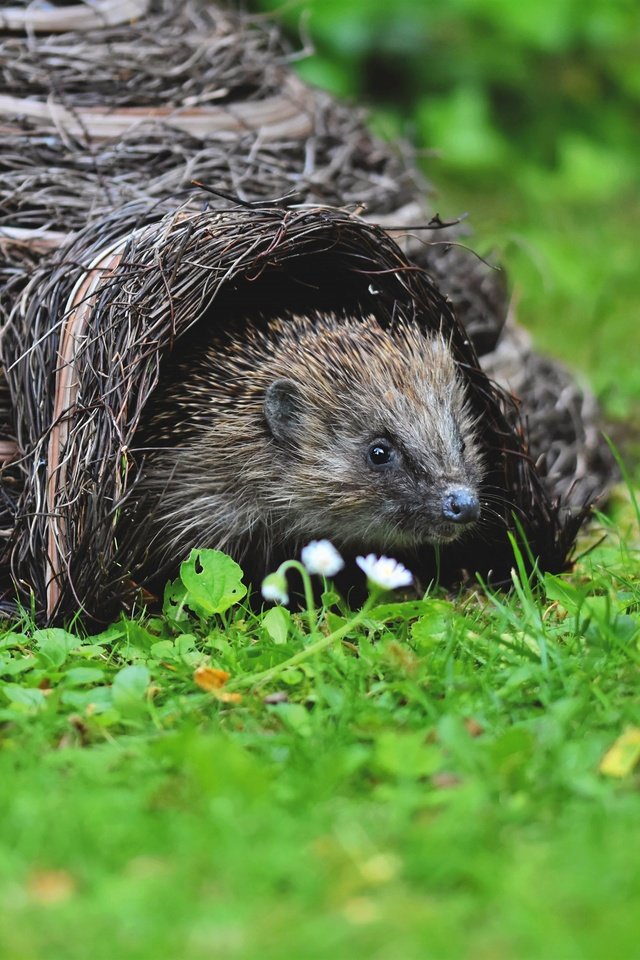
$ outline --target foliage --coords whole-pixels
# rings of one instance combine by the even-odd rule
[[[299,71],[312,82],[371,104],[373,126],[387,138],[402,136],[431,152],[422,163],[439,190],[438,209],[446,217],[470,210],[480,251],[498,251],[512,278],[520,319],[533,329],[542,346],[588,372],[612,414],[640,419],[640,375],[635,358],[640,350],[637,304],[640,288],[635,240],[639,215],[640,85],[637,65],[640,54],[640,10],[631,0],[547,0],[510,3],[500,0],[400,0],[371,4],[363,0],[319,0],[282,7],[278,0],[262,0],[253,6],[279,11],[294,36],[308,29],[317,53],[299,63]]]
[[[435,593],[414,601],[374,592],[363,609],[354,615],[326,584],[318,610],[310,590],[301,614],[277,606],[263,612],[245,606],[237,564],[215,551],[201,551],[181,566],[180,579],[166,592],[164,616],[122,620],[98,635],[31,627],[27,620],[0,638],[0,774],[0,893],[4,906],[0,954],[17,958],[204,957],[216,953],[237,958],[459,956],[629,958],[636,954],[638,881],[640,716],[636,694],[640,654],[640,560],[637,513],[629,503],[607,541],[584,558],[573,577],[527,577],[516,550],[512,596],[479,591],[456,599]],[[305,568],[291,560],[284,565],[290,592]]]
[[[310,32],[318,53],[300,67],[307,77],[340,93],[388,105],[396,117],[412,117],[421,145],[443,149],[448,166],[469,171],[476,185],[481,172],[501,174],[515,160],[533,181],[541,169],[557,170],[557,183],[575,199],[611,199],[635,181],[637,174],[638,129],[633,122],[640,108],[640,84],[637,71],[639,11],[629,0],[545,0],[513,4],[500,0],[410,0],[372,5],[364,0],[324,0],[290,7],[281,14],[295,27],[303,8],[310,12]],[[265,0],[260,6],[279,9],[275,0]]]

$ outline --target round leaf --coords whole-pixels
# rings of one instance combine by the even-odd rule
[[[191,551],[189,558],[180,565],[180,578],[187,591],[185,602],[197,613],[207,616],[223,612],[242,599],[247,594],[247,588],[242,582],[243,571],[240,566],[223,552],[209,549],[197,549]]]

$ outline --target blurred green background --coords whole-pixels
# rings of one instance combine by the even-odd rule
[[[640,4],[634,0],[306,0],[283,6],[282,0],[255,0],[252,8],[275,11],[295,39],[308,30],[317,52],[298,64],[299,72],[309,81],[369,106],[373,129],[388,139],[406,138],[425,151],[420,163],[437,189],[436,208],[443,218],[469,212],[475,234],[474,247],[506,264],[519,318],[532,331],[539,345],[587,373],[610,415],[640,423],[640,272],[638,265],[640,213]]]

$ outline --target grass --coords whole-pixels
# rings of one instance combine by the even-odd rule
[[[628,438],[625,448],[631,460],[638,461],[640,450],[637,438],[640,425],[640,369],[636,360],[640,352],[640,326],[638,322],[639,280],[637,266],[636,240],[640,211],[636,190],[609,198],[606,203],[598,199],[569,201],[561,196],[566,182],[548,173],[542,184],[523,190],[520,185],[489,180],[482,188],[454,176],[443,161],[430,160],[427,170],[440,187],[435,206],[445,218],[471,210],[472,246],[494,263],[505,264],[518,320],[530,331],[540,349],[562,360],[592,384],[609,418],[632,423],[635,435]]]
[[[377,958],[630,958],[637,955],[640,817],[638,779],[640,587],[637,516],[628,503],[604,543],[582,560],[571,578],[517,579],[511,596],[475,592],[453,601],[440,593],[414,602],[389,594],[327,651],[233,694],[234,683],[280,664],[310,643],[308,618],[277,607],[262,615],[245,608],[234,565],[207,553],[184,571],[167,596],[164,616],[121,621],[97,637],[17,626],[0,641],[2,684],[0,771],[0,895],[3,904],[0,955],[11,960],[109,958]],[[319,631],[343,630],[351,615],[332,592],[325,592]]]

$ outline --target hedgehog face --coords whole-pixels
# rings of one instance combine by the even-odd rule
[[[345,546],[392,548],[453,541],[470,529],[480,518],[480,486],[482,475],[482,458],[475,425],[466,402],[464,384],[444,340],[428,336],[412,328],[387,332],[362,326],[354,332],[359,352],[351,372],[341,366],[339,376],[318,378],[312,389],[309,378],[278,377],[265,391],[264,415],[287,477],[280,487],[286,491],[290,528],[301,536],[326,536]],[[351,356],[349,340],[350,329],[341,329],[341,351]],[[284,507],[277,489],[273,494],[274,507]]]

